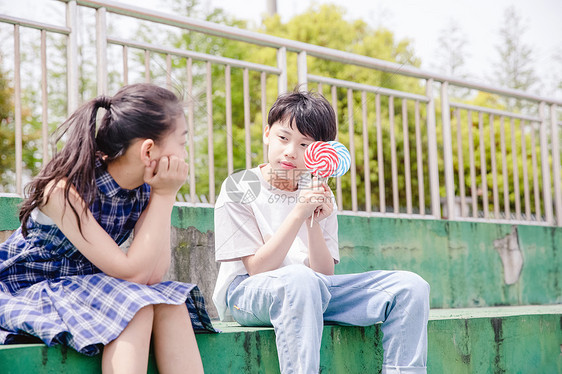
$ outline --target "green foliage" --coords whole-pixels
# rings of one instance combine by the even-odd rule
[[[15,128],[13,118],[13,102],[12,104],[13,90],[9,85],[9,81],[4,71],[0,70],[0,172],[0,177],[5,186],[9,183],[14,184],[14,176],[12,170],[14,170],[15,160],[15,156],[14,152],[15,146]]]
[[[278,15],[265,19],[259,31],[272,35],[349,52],[370,56],[404,65],[419,66],[421,61],[416,57],[409,40],[396,41],[392,32],[385,29],[372,30],[363,20],[349,21],[345,19],[345,11],[341,8],[331,5],[311,6],[306,12],[294,17],[284,24]],[[310,74],[350,81],[415,93],[422,93],[423,89],[416,80],[399,75],[399,71],[393,72],[382,72],[336,62],[319,59],[308,56],[307,61],[307,69]],[[365,194],[362,117],[361,96],[358,92],[352,95],[353,105],[350,112],[348,105],[346,89],[339,88],[336,92],[336,110],[338,114],[339,132],[339,140],[349,147],[350,141],[349,125],[351,116],[355,119],[353,135],[357,158],[355,163],[358,194],[358,207],[365,210]],[[380,206],[378,184],[378,170],[376,134],[374,126],[375,120],[375,94],[369,93],[366,101],[368,130],[370,133],[367,151],[373,206]],[[252,62],[276,66],[276,50],[256,46],[249,49]],[[390,131],[387,123],[382,124],[384,158],[385,186],[391,186],[391,158],[389,144]],[[397,113],[395,124],[396,130],[396,147],[402,149],[403,138],[400,101],[395,101],[392,110]],[[297,84],[297,72],[296,55],[290,53],[287,58],[288,82],[289,90]],[[343,202],[344,209],[351,209],[351,172],[342,178]],[[413,104],[409,103],[408,107],[407,136],[410,144],[415,144]],[[277,94],[276,77],[267,77],[267,98],[275,98]],[[381,118],[388,119],[389,106],[387,97],[381,95]],[[398,175],[400,187],[404,188],[404,173]],[[323,92],[329,101],[334,102],[330,92]],[[309,89],[317,89],[316,84],[309,82]],[[386,192],[387,199],[391,199],[388,188]],[[417,189],[417,179],[412,183]],[[260,114],[260,109],[256,107],[256,112]],[[412,171],[418,171],[416,165]]]
[[[449,24],[441,31],[438,40],[438,46],[435,52],[437,62],[437,70],[449,76],[464,79],[468,78],[466,71],[466,55],[467,39],[456,20],[450,20]],[[453,97],[465,98],[469,95],[469,90],[461,87],[449,86],[449,92]]]
[[[521,17],[513,5],[505,9],[503,23],[500,30],[501,43],[497,46],[498,60],[494,74],[494,81],[500,86],[524,91],[528,91],[537,86],[538,78],[534,70],[533,63],[533,47],[523,42],[523,37],[526,30],[526,26],[523,22]],[[517,101],[511,99],[504,99],[507,107],[511,109],[522,109],[529,106]]]
[[[352,189],[356,189],[356,202],[359,210],[380,210],[383,203],[387,212],[425,209],[429,213],[430,201],[426,104],[374,92],[364,93],[308,82],[309,89],[318,90],[335,106],[339,128],[339,141],[355,151],[355,168],[341,179],[343,209],[353,209]],[[226,69],[224,65],[192,59],[192,90],[188,91],[187,59],[172,57],[171,72],[167,70],[167,55],[150,54],[150,79],[157,84],[171,83],[170,88],[183,98],[187,108],[193,108],[194,130],[193,134],[195,158],[191,162],[195,169],[196,195],[210,196],[212,180],[216,195],[229,173],[227,143],[232,141],[233,170],[256,166],[264,160],[262,130],[267,113],[278,94],[278,76],[251,71],[247,72],[249,97],[244,98],[244,68],[230,67],[230,91],[227,90]],[[508,191],[507,204],[511,212],[515,210],[514,184],[519,183],[521,197],[528,194],[532,211],[537,212],[540,207],[533,198],[542,191],[538,134],[531,124],[516,121],[511,131],[511,123],[505,121],[503,128],[508,190],[503,182],[502,127],[500,118],[484,115],[481,127],[475,114],[470,118],[461,110],[458,130],[456,112],[450,112],[456,194],[472,195],[472,187],[478,196],[478,209],[483,211],[483,181],[487,184],[487,209],[492,212],[496,206],[504,211],[504,191]],[[392,32],[386,28],[374,29],[362,20],[347,20],[344,9],[333,5],[315,5],[284,23],[279,16],[268,17],[258,28],[259,32],[397,63],[401,67],[422,65],[409,39],[397,40]],[[277,49],[253,45],[200,33],[165,29],[161,32],[141,23],[135,37],[152,44],[171,45],[175,48],[277,67]],[[332,78],[411,93],[425,95],[425,82],[401,75],[400,70],[384,72],[307,56],[308,74]],[[39,89],[36,82],[24,86],[24,168],[35,175],[42,160],[37,142],[41,126]],[[12,89],[4,73],[0,72],[0,177],[5,185],[13,182],[14,158]],[[66,115],[65,40],[61,38],[50,40],[54,54],[49,59],[49,126],[52,131]],[[246,22],[232,17],[220,9],[204,10],[199,0],[165,0],[177,14],[247,29]],[[96,95],[95,66],[91,46],[94,42],[93,33],[84,32],[89,38],[80,48],[80,94],[83,101]],[[445,196],[443,145],[440,105],[436,102],[438,170],[441,197]],[[464,103],[505,110],[507,104],[495,95],[481,94],[467,99],[463,92]],[[144,82],[145,52],[131,49],[130,83],[137,79]],[[108,91],[113,92],[122,84],[119,60],[109,64]],[[287,55],[288,89],[297,85],[297,55],[290,51]],[[459,67],[453,39],[441,41],[450,45],[453,70]],[[232,133],[226,131],[228,93],[232,110]],[[209,125],[213,147],[213,175],[209,175],[210,158],[208,153]],[[524,191],[523,164],[528,169],[529,191]],[[496,183],[495,194],[491,152],[495,147]],[[485,150],[485,171],[481,171],[480,146]],[[469,164],[471,157],[475,160],[474,180]],[[179,192],[186,197],[190,192],[186,184]],[[262,99],[262,79],[265,80],[265,97]],[[469,139],[473,140],[474,152],[469,151]],[[93,28],[91,20],[80,27]],[[460,186],[459,173],[464,176],[464,185]],[[249,144],[244,130],[249,125]],[[520,156],[524,144],[527,158]],[[531,156],[533,149],[536,155],[535,166]],[[206,86],[209,71],[211,86]],[[519,172],[515,179],[513,164]],[[513,138],[517,152],[512,152]],[[245,164],[249,154],[250,165]]]
[[[243,71],[238,68],[231,68],[231,95],[233,134],[226,134],[226,111],[225,66],[216,64],[209,64],[211,78],[211,102],[212,108],[208,106],[207,89],[207,64],[196,60],[192,61],[192,92],[187,91],[186,59],[173,60],[173,88],[185,101],[188,107],[193,106],[194,125],[195,157],[194,163],[196,180],[196,195],[209,196],[210,189],[208,143],[208,124],[210,116],[212,120],[214,153],[213,151],[214,183],[215,193],[218,194],[221,183],[228,176],[226,147],[227,137],[231,137],[234,146],[233,151],[234,169],[245,168],[244,135],[244,121],[242,81]],[[177,48],[241,60],[247,60],[248,53],[244,45],[239,42],[194,32],[184,32],[180,34],[166,33],[167,42]],[[183,15],[230,26],[245,28],[246,22],[233,18],[221,9],[214,9],[209,12],[202,10],[200,2],[196,0],[188,1],[170,0],[173,9]],[[179,192],[183,195],[189,194],[189,186],[185,185]],[[140,59],[144,62],[144,56],[139,56]],[[165,61],[160,64],[165,67]]]
[[[0,180],[4,186],[0,191],[11,192],[15,192],[15,150],[16,146],[15,131],[15,126],[14,89],[11,85],[7,72],[0,67]],[[41,156],[38,151],[40,147],[39,142],[41,135],[41,121],[39,116],[34,113],[32,109],[36,104],[30,94],[32,91],[23,89],[22,96],[21,110],[22,128],[22,153],[24,174],[26,177],[36,174],[41,166]]]
[[[461,196],[461,186],[464,186],[464,196],[476,196],[477,209],[481,211],[488,210],[492,215],[504,210],[514,214],[518,209],[521,214],[531,214],[543,212],[542,195],[543,188],[542,171],[540,167],[539,124],[525,121],[484,114],[479,116],[472,112],[469,118],[467,110],[451,112],[451,128],[453,144],[453,163],[455,178],[455,195]],[[471,102],[475,105],[505,109],[499,102],[499,98],[493,95],[481,93]],[[474,158],[474,170],[470,169],[470,158]],[[484,206],[484,198],[488,199],[488,205]],[[460,184],[461,173],[465,184]],[[482,164],[482,149],[485,156]],[[527,210],[525,203],[528,199]],[[472,147],[469,146],[472,138]]]

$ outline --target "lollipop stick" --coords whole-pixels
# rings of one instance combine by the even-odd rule
[[[311,229],[313,225],[314,218],[315,212],[318,218],[319,214],[319,210],[318,212],[317,209],[316,209],[312,216],[310,226]],[[318,177],[321,182],[323,183],[328,181],[329,177],[325,177],[325,178]]]

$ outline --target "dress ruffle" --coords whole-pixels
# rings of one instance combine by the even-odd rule
[[[49,346],[57,344],[65,344],[86,355],[94,355],[100,353],[103,346],[118,337],[139,310],[147,305],[164,304],[178,305],[185,303],[188,308],[194,330],[199,331],[216,332],[205,309],[204,300],[196,285],[172,281],[168,281],[152,285],[142,285],[111,277],[101,273],[87,275],[62,277],[55,280],[45,280],[23,289],[12,295],[8,293],[0,293],[0,344],[19,343],[37,337]]]

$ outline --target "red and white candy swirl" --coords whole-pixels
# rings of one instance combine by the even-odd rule
[[[329,143],[321,141],[317,141],[309,145],[306,149],[304,155],[305,166],[315,175],[318,177],[326,178],[332,176],[338,167],[339,159],[336,149]]]

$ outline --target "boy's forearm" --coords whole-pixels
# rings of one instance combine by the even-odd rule
[[[316,221],[311,228],[308,229],[309,262],[311,270],[327,275],[334,275],[334,261],[326,243],[322,229]]]
[[[254,255],[246,257],[243,261],[249,274],[252,275],[268,271],[274,270],[280,267],[296,237],[299,230],[305,220],[294,211],[289,214],[280,227],[268,241],[261,247],[257,251]]]

